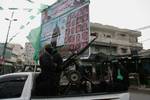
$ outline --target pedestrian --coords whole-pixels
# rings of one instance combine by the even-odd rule
[[[120,63],[122,62],[115,62],[113,68],[114,66],[113,75],[113,85],[115,86],[113,86],[115,90],[120,91],[124,91],[128,90],[129,85],[129,81],[128,72],[125,67]]]

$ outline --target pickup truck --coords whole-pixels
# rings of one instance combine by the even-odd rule
[[[32,92],[34,88],[34,82],[35,78],[40,74],[37,72],[21,72],[19,73],[14,73],[3,75],[0,76],[0,99],[7,100],[129,100],[129,93],[127,92],[123,92],[111,93],[107,92],[99,93],[89,93],[85,94],[71,95],[62,95],[58,96],[44,97],[40,97],[32,96]]]

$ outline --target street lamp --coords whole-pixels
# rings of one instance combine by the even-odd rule
[[[6,40],[4,45],[2,57],[3,61],[3,65],[5,62],[5,56],[7,45],[8,38],[9,34],[12,21],[17,21],[17,19],[13,19],[14,12],[13,10],[11,17],[11,19],[7,18],[4,19],[8,21],[9,21],[8,31],[7,32]],[[4,65],[3,67],[3,74],[4,72]]]

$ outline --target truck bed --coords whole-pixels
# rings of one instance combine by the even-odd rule
[[[120,93],[92,93],[77,95],[70,95],[62,96],[58,96],[52,97],[54,96],[46,97],[32,97],[31,100],[129,100],[129,93],[127,92],[124,92]]]

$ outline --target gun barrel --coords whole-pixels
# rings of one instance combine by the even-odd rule
[[[75,56],[79,56],[80,55],[87,50],[90,46],[96,39],[98,37],[95,38],[91,41],[87,44],[89,45],[86,45],[82,50],[81,48],[80,52],[76,53],[74,53],[68,57],[69,58],[65,60],[63,64],[64,65],[64,69],[63,67],[64,70],[67,66],[70,60],[74,59]]]
[[[86,51],[90,46],[96,39],[98,37],[95,38],[91,41],[87,44],[89,45],[86,45],[83,49],[79,50],[81,51],[79,52],[75,55],[79,55]]]

